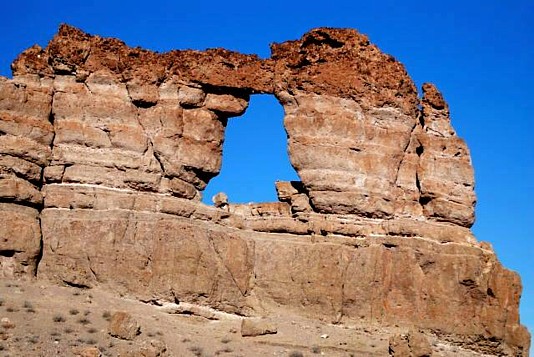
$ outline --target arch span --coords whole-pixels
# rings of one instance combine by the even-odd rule
[[[262,202],[272,202],[277,201],[275,186],[275,181],[280,180],[286,181],[299,180],[298,175],[290,163],[287,150],[287,136],[283,124],[284,113],[282,107],[273,94],[251,95],[249,105],[246,111],[242,116],[228,120],[223,147],[222,167],[220,173],[210,181],[203,193],[203,203],[212,204],[212,197],[219,192],[227,193],[230,202],[235,203]]]

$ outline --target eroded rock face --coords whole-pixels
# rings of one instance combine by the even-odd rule
[[[530,339],[528,332],[519,322],[518,309],[521,287],[518,275],[501,267],[489,245],[475,240],[469,228],[474,223],[474,179],[468,148],[451,126],[447,104],[435,86],[425,83],[421,100],[403,66],[354,30],[315,29],[298,40],[273,45],[270,60],[219,49],[204,51],[174,51],[162,54],[130,48],[118,40],[91,36],[64,24],[45,50],[34,45],[13,62],[13,80],[0,78],[0,213],[0,265],[3,276],[31,276],[83,287],[103,286],[144,300],[165,299],[192,302],[247,316],[267,315],[282,310],[341,323],[415,328],[487,353],[527,355]],[[290,159],[302,181],[276,184],[280,202],[236,206],[219,196],[216,208],[200,203],[201,192],[220,169],[226,120],[245,112],[250,94],[273,93],[284,107]]]
[[[54,136],[53,127],[49,120],[51,109],[53,91],[50,79],[37,79],[33,81],[24,79],[11,81],[0,77],[0,217],[0,264],[3,276],[35,275],[37,262],[41,249],[41,231],[39,221],[39,211],[44,200],[41,192],[43,168],[49,165],[51,156],[51,146]]]
[[[114,337],[127,340],[133,340],[140,332],[140,327],[136,319],[127,312],[120,311],[114,313],[111,318],[108,329],[109,334]]]
[[[108,71],[101,70],[90,74],[83,83],[78,82],[74,75],[57,76],[54,81],[54,93],[52,111],[55,133],[51,162],[45,173],[45,183],[65,183],[102,184],[108,187],[163,193],[191,199],[200,199],[199,191],[204,189],[209,179],[218,173],[221,165],[221,152],[226,120],[229,116],[241,114],[247,106],[246,100],[229,95],[207,94],[200,89],[184,86],[172,80],[163,83],[153,91],[145,94],[149,99],[141,99],[140,89],[120,82]],[[183,92],[192,92],[204,98],[202,102],[196,103],[190,98],[184,99]]]

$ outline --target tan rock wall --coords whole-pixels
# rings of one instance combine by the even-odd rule
[[[91,36],[64,24],[45,50],[35,45],[21,54],[13,64],[14,79],[0,78],[0,273],[5,276],[36,277],[87,288],[99,285],[143,300],[166,299],[192,302],[243,315],[261,315],[289,311],[338,323],[386,326],[397,325],[426,330],[475,349],[481,345],[497,354],[525,354],[531,341],[528,332],[519,322],[518,309],[521,287],[518,275],[503,268],[488,244],[477,243],[469,228],[473,224],[475,201],[473,171],[467,146],[451,126],[447,104],[434,85],[424,84],[422,100],[402,65],[353,30],[315,29],[298,40],[272,45],[271,60],[219,49],[204,51],[173,51],[163,54],[128,47],[119,40]],[[238,205],[219,200],[216,208],[199,202],[203,188],[220,170],[226,120],[243,113],[254,93],[273,93],[284,107],[290,159],[302,181],[276,184],[280,202]]]
[[[200,89],[181,85],[171,79],[148,93],[143,92],[144,87],[136,86],[122,83],[109,71],[98,71],[89,75],[82,82],[73,75],[57,75],[54,80],[55,90],[52,112],[56,136],[53,145],[51,168],[45,175],[46,182],[97,184],[119,188],[132,188],[144,191],[169,193],[175,196],[200,199],[199,190],[204,189],[209,179],[220,171],[222,146],[227,117],[243,113],[247,105],[247,100],[230,95],[206,94]]]
[[[0,245],[0,270],[2,276],[13,277],[23,277],[34,276],[41,251],[41,233],[39,215],[43,202],[43,197],[41,192],[43,168],[49,164],[54,131],[50,120],[52,91],[50,79],[40,79],[36,76],[23,76],[10,80],[0,77]]]
[[[43,213],[43,258],[39,265],[39,277],[76,286],[92,287],[99,285],[147,301],[155,299],[177,300],[206,305],[229,312],[252,316],[269,314],[284,310],[337,323],[385,326],[413,326],[445,335],[460,343],[474,336],[488,336],[524,347],[529,334],[519,324],[517,309],[521,282],[516,274],[503,269],[488,246],[466,243],[465,238],[457,242],[441,242],[434,232],[441,231],[443,236],[454,237],[454,226],[436,226],[421,235],[404,236],[410,229],[409,223],[397,222],[398,227],[389,227],[383,222],[352,222],[352,231],[333,228],[336,232],[327,232],[327,226],[317,234],[311,230],[320,225],[318,217],[307,217],[307,222],[286,216],[286,220],[278,221],[275,216],[239,215],[178,198],[168,197],[162,200],[153,194],[80,187],[71,184],[63,202],[48,203]],[[54,198],[67,189],[63,184],[48,187],[56,191]],[[308,232],[295,229],[288,222],[305,226]],[[169,210],[170,200],[182,210]],[[332,224],[342,225],[342,217],[337,216]],[[72,195],[81,190],[85,195]]]
[[[285,124],[288,135],[290,158],[310,196],[312,204],[317,212],[327,213],[356,214],[372,217],[392,217],[395,212],[395,202],[398,195],[396,188],[398,173],[404,154],[405,149],[409,144],[416,119],[408,116],[393,108],[385,108],[366,111],[355,100],[311,94],[297,94],[289,100],[289,94],[284,92]]]

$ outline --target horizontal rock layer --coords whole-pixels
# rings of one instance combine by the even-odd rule
[[[476,348],[475,339],[485,341],[492,338],[521,348],[528,339],[527,331],[519,325],[518,309],[520,285],[519,276],[501,267],[489,245],[475,243],[468,229],[441,223],[416,224],[409,220],[348,219],[344,216],[308,214],[294,216],[268,205],[230,206],[230,212],[180,198],[75,185],[49,185],[46,190],[45,208],[41,214],[43,238],[43,257],[39,265],[38,276],[55,282],[84,287],[100,286],[147,301],[155,299],[176,300],[206,305],[241,315],[268,315],[281,309],[335,323],[414,326]],[[492,353],[511,351],[496,342]]]
[[[273,45],[270,60],[220,49],[202,51],[173,51],[162,54],[130,48],[119,40],[91,36],[65,24],[45,49],[35,46],[22,53],[12,65],[14,79],[0,78],[0,214],[0,266],[3,276],[34,276],[81,287],[103,286],[144,300],[165,299],[194,302],[242,315],[262,315],[287,310],[336,323],[414,326],[487,353],[526,355],[531,337],[519,322],[518,309],[521,287],[518,275],[501,267],[488,243],[477,243],[469,229],[474,221],[474,179],[468,148],[451,127],[448,105],[434,85],[425,83],[421,100],[403,66],[354,30],[315,29],[298,40]],[[290,160],[302,181],[276,183],[280,202],[244,205],[229,204],[225,195],[218,196],[216,208],[200,203],[202,191],[220,169],[226,121],[245,112],[250,94],[273,93],[284,108]]]

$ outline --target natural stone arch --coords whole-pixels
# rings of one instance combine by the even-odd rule
[[[518,355],[529,347],[529,332],[519,324],[518,307],[521,288],[518,276],[502,267],[488,244],[476,242],[470,230],[474,201],[472,173],[468,149],[450,126],[447,105],[435,87],[425,84],[421,100],[401,63],[382,53],[354,30],[314,29],[297,40],[272,46],[273,56],[267,60],[220,49],[204,51],[173,51],[164,55],[129,47],[117,40],[92,36],[64,25],[46,49],[31,47],[13,63],[14,80],[0,79],[1,141],[2,177],[0,234],[3,238],[0,270],[10,275],[30,275],[76,286],[102,286],[148,301],[160,300],[193,302],[242,315],[292,312],[327,321],[437,331],[449,341],[501,355],[509,348]],[[219,172],[225,119],[241,115],[253,93],[275,93],[285,109],[291,161],[303,179],[302,184],[278,185],[282,202],[244,207],[211,207],[196,201],[208,180]],[[378,188],[362,183],[370,202],[351,198],[341,201],[359,181],[340,186],[356,165],[365,168],[369,178],[385,179]],[[374,141],[389,141],[386,165],[377,160],[366,160],[384,168],[383,173],[358,161]],[[363,123],[376,125],[373,137],[365,137],[365,146],[345,145],[361,114]],[[324,159],[325,141],[330,140],[356,161]],[[321,175],[308,175],[309,170],[335,171],[341,174],[321,188]],[[395,190],[393,212],[385,205],[388,192],[383,187]],[[315,212],[301,211],[300,200],[311,198]],[[402,126],[389,139],[381,129]],[[348,111],[349,121],[338,120],[343,112]]]
[[[354,214],[369,217],[417,217],[450,222],[469,227],[474,223],[474,179],[468,151],[464,142],[456,136],[450,126],[447,106],[436,89],[430,85],[423,89],[429,95],[419,100],[415,86],[402,64],[389,55],[383,53],[363,35],[354,30],[321,28],[310,31],[299,40],[271,45],[271,59],[219,49],[203,51],[173,51],[163,54],[130,48],[120,41],[91,36],[64,24],[46,50],[34,46],[23,53],[13,64],[13,74],[18,77],[38,73],[42,76],[70,75],[77,82],[93,82],[95,88],[102,85],[102,78],[94,77],[100,72],[126,86],[126,99],[138,107],[139,118],[151,125],[168,108],[167,104],[179,102],[184,111],[184,134],[179,126],[166,131],[149,133],[155,157],[161,166],[162,184],[153,182],[160,176],[124,177],[125,185],[173,194],[190,199],[198,199],[207,182],[219,172],[224,128],[219,127],[214,131],[210,128],[232,116],[240,115],[246,107],[249,95],[256,93],[274,93],[285,108],[288,129],[290,158],[317,213]],[[345,135],[358,126],[358,116],[363,117],[363,126],[376,134],[364,138],[364,145],[353,145]],[[312,130],[325,129],[317,123],[326,115],[333,127],[316,135],[298,133],[307,127],[298,124],[298,120],[308,117],[314,120]],[[375,138],[382,138],[385,153],[369,153],[365,149]],[[205,96],[185,98],[180,93],[189,88],[199,89]],[[342,118],[351,111],[352,120],[347,128]],[[340,140],[329,147],[323,144],[337,135]],[[381,135],[384,129],[393,130],[395,134]],[[201,132],[195,122],[210,129]],[[422,147],[424,154],[418,155],[415,147]],[[386,164],[374,165],[378,158]],[[193,124],[189,132],[186,123]]]
[[[222,155],[222,165],[219,174],[210,180],[202,194],[204,203],[212,204],[212,197],[219,192],[224,192],[232,203],[263,202],[270,202],[277,201],[275,186],[275,181],[286,180],[299,180],[298,175],[290,163],[288,154],[287,137],[283,122],[284,118],[284,110],[278,100],[272,94],[251,94],[247,109],[241,116],[228,119],[226,126]]]

